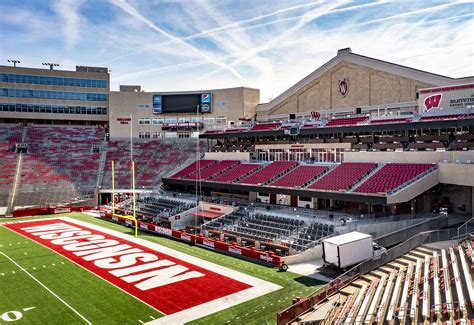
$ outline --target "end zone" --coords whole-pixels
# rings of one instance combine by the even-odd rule
[[[139,238],[135,238],[113,230],[66,217],[19,222],[3,224],[5,227],[37,242],[60,254],[159,311],[167,316],[156,320],[151,323],[183,323],[200,318],[280,289],[278,285],[232,270]]]

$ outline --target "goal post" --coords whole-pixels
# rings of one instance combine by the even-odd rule
[[[132,196],[133,210],[132,215],[120,215],[115,212],[115,172],[114,161],[111,161],[112,192],[112,215],[130,220],[134,223],[135,227],[135,237],[138,237],[138,222],[136,218],[136,204],[135,181],[135,165],[133,160],[131,161],[132,183]]]

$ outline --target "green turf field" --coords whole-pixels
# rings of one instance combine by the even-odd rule
[[[65,302],[60,301],[5,256],[0,253],[0,315],[8,311],[21,311],[23,318],[13,323],[64,324],[85,324],[86,320],[99,324],[140,324],[162,316],[160,313],[117,288],[58,254],[5,228],[0,227],[0,252],[4,253],[47,287]],[[288,306],[293,296],[306,296],[317,289],[323,283],[290,272],[280,273],[275,269],[213,252],[205,249],[146,233],[139,233],[141,238],[223,266],[280,285],[282,289],[194,321],[194,324],[276,324],[276,312]],[[70,213],[68,217],[109,228],[124,233],[133,234],[131,229],[79,213]],[[23,311],[21,310],[30,307],[37,307],[31,310]],[[72,308],[66,307],[66,302]]]

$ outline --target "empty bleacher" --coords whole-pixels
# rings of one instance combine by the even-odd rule
[[[225,172],[230,169],[237,166],[240,162],[241,161],[233,160],[224,160],[211,165],[210,164],[208,168],[204,168],[197,172],[191,174],[184,177],[183,178],[198,180],[206,180],[214,176],[220,175],[221,173]]]
[[[354,190],[354,192],[365,193],[385,193],[395,189],[400,186],[420,176],[436,166],[432,164],[412,164],[388,163],[366,180]]]
[[[367,274],[362,275],[358,280],[354,281],[347,286],[337,291],[335,295],[337,303],[329,305],[322,303],[298,318],[298,323],[303,325],[310,324],[470,324],[473,319],[474,295],[472,279],[473,274],[472,261],[468,255],[472,250],[471,241],[467,240],[449,248],[439,250],[423,246],[418,247],[401,257]],[[316,317],[323,318],[326,323],[311,321]]]
[[[174,198],[159,197],[153,196],[147,196],[143,197],[140,197],[136,200],[137,204],[137,212],[148,216],[155,217],[160,217],[167,218],[173,216],[182,212],[190,209],[196,206],[195,202],[191,202],[188,200],[182,200]]]
[[[0,207],[6,206],[8,195],[13,185],[18,159],[18,154],[13,152],[13,148],[16,143],[21,142],[22,131],[20,127],[1,127],[0,130],[0,201]]]
[[[103,130],[98,128],[78,127],[47,127],[31,126],[26,128],[26,135],[24,141],[28,146],[27,152],[24,156],[21,166],[19,193],[15,201],[15,206],[24,206],[72,202],[81,200],[85,198],[89,199],[95,191],[99,169],[99,156],[98,149],[103,138]]]
[[[341,164],[319,179],[308,187],[309,189],[328,190],[338,191],[342,190],[346,190],[350,188],[357,182],[377,167],[377,163],[358,163],[346,162]]]
[[[310,182],[318,177],[323,173],[329,169],[329,167],[325,166],[300,165],[279,179],[270,184],[271,186],[292,187],[301,187]]]
[[[247,176],[263,167],[263,165],[259,164],[239,164],[234,168],[230,169],[230,170],[212,178],[211,180],[217,182],[233,182],[241,178],[247,177]]]
[[[276,122],[274,123],[266,123],[256,124],[249,130],[252,131],[268,131],[276,129],[280,126],[280,123]]]
[[[283,161],[277,161],[270,164],[247,177],[240,180],[239,183],[244,184],[255,184],[255,185],[267,183],[277,177],[281,174],[291,170],[297,166],[297,162]]]
[[[192,163],[171,176],[171,178],[183,178],[192,174],[195,174],[197,171],[202,170],[211,165],[217,163],[217,161],[215,160],[208,160],[202,159]]]
[[[332,119],[325,125],[326,127],[341,126],[356,125],[364,122],[368,120],[369,116],[355,116],[357,117],[352,117],[334,118]]]

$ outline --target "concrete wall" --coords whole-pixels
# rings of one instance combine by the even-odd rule
[[[400,191],[399,191],[394,194],[387,197],[387,204],[395,203],[393,204],[398,203],[407,202],[412,199],[420,195],[428,190],[438,184],[438,177],[439,171],[437,170],[425,176],[421,179],[405,187]]]
[[[349,152],[345,152],[344,161],[353,162],[389,162],[412,163],[428,163],[439,162],[443,160],[454,162],[457,160],[461,161],[465,161],[469,160],[474,161],[474,151],[457,151],[435,152],[423,152],[418,152]]]
[[[317,111],[329,109],[352,107],[357,107],[382,104],[416,101],[416,94],[418,89],[432,87],[432,84],[427,83],[415,80],[345,61],[342,61],[321,76],[316,80],[312,81],[277,106],[268,111],[260,111],[259,114],[274,115],[287,113]],[[346,96],[342,96],[339,91],[339,81],[344,79],[348,80],[349,84],[349,91]]]
[[[228,122],[221,124],[206,125],[210,127],[220,126],[225,127],[231,121],[238,123],[240,118],[255,111],[257,105],[259,101],[259,90],[255,89],[239,87],[239,88],[220,89],[196,91],[164,93],[162,92],[120,92],[114,91],[110,93],[110,132],[111,138],[117,138],[130,137],[130,124],[121,124],[121,119],[128,119],[132,114],[133,132],[133,137],[138,137],[139,132],[162,132],[161,125],[142,125],[138,124],[139,118],[159,119],[174,118],[190,118],[200,117],[204,119],[212,117],[226,117]],[[212,113],[204,114],[187,113],[171,114],[153,114],[153,95],[195,94],[206,92],[212,93]],[[148,105],[148,108],[139,108],[139,105]]]
[[[299,254],[283,257],[284,262],[289,265],[300,263],[317,260],[322,258],[323,251],[322,250],[322,245],[320,244]]]
[[[356,231],[372,235],[373,239],[379,237],[413,225],[419,223],[423,221],[423,219],[413,219],[409,220],[406,220],[394,222],[378,223],[357,226],[355,230]]]
[[[466,164],[444,163],[439,163],[439,181],[442,183],[458,185],[470,186],[474,186],[474,164]],[[472,155],[474,159],[474,151],[471,155]]]
[[[205,155],[204,159],[223,160],[234,160],[249,161],[250,159],[250,153],[248,152],[206,152]]]

